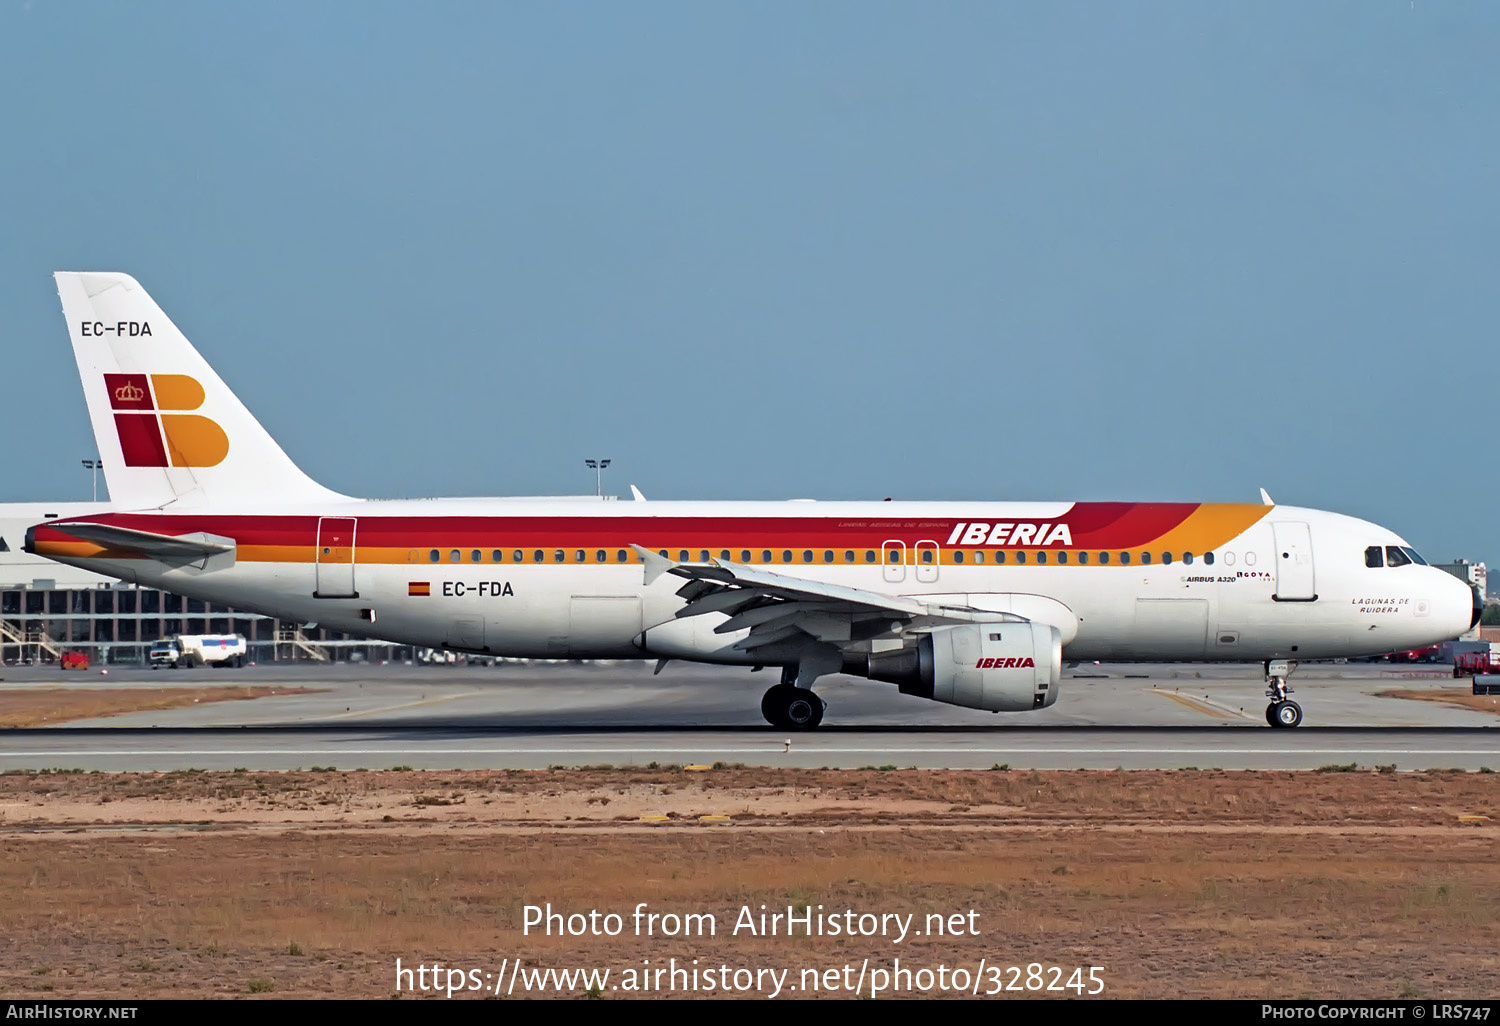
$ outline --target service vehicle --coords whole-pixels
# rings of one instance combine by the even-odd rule
[[[247,652],[246,640],[241,634],[225,635],[179,635],[155,642],[150,649],[149,660],[153,669],[165,666],[170,668],[204,666],[243,666]]]

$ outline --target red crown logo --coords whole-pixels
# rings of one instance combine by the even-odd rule
[[[116,399],[121,402],[140,402],[144,397],[144,392],[140,387],[128,382],[117,389],[114,394]]]

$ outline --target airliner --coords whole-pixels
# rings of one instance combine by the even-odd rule
[[[114,510],[46,521],[27,532],[27,551],[118,579],[290,620],[412,645],[507,657],[680,660],[781,670],[760,704],[764,719],[780,729],[815,729],[826,709],[813,687],[821,677],[841,673],[893,685],[909,696],[990,712],[1042,709],[1056,703],[1063,666],[1078,661],[1227,661],[1261,663],[1268,687],[1267,723],[1284,729],[1302,723],[1287,680],[1301,661],[1380,654],[1453,639],[1479,620],[1478,592],[1425,562],[1405,540],[1384,527],[1338,513],[1261,503],[1099,502],[698,502],[577,499],[357,499],[329,491],[302,473],[140,285],[126,274],[61,272],[55,276]]]

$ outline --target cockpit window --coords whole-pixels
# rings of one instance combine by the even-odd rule
[[[1397,567],[1409,564],[1413,562],[1401,547],[1393,546],[1386,546],[1387,565],[1390,567]]]
[[[1369,568],[1379,568],[1384,566],[1384,562],[1382,549],[1379,545],[1367,547],[1365,551],[1365,565]]]
[[[1419,565],[1428,565],[1426,561],[1411,547],[1403,547],[1402,551],[1410,557],[1413,562]]]

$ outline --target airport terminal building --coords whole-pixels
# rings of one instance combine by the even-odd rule
[[[210,603],[153,589],[138,587],[23,552],[26,528],[47,519],[85,515],[110,509],[107,504],[72,503],[0,504],[0,664],[56,661],[64,651],[83,650],[95,664],[144,664],[152,642],[178,634],[242,634],[248,642],[250,658],[259,662],[294,659],[328,660],[412,658],[410,647],[362,639]]]

